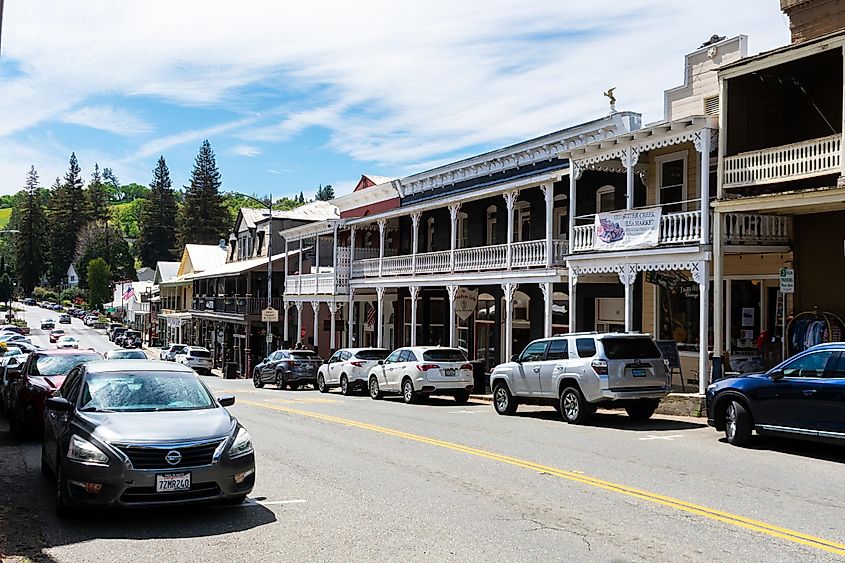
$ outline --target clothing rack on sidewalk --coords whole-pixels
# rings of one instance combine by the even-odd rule
[[[815,310],[800,313],[792,318],[787,325],[787,356],[791,356],[818,344],[832,342],[841,341],[845,335],[845,322],[839,317],[833,313]]]

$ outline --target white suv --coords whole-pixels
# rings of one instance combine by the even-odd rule
[[[321,393],[328,392],[330,388],[340,386],[343,395],[349,395],[357,389],[367,389],[369,370],[377,365],[378,361],[386,359],[390,353],[388,349],[372,348],[350,348],[338,350],[318,369],[317,378],[317,387]]]
[[[384,393],[401,393],[403,400],[407,403],[416,402],[419,398],[431,395],[452,395],[458,403],[466,403],[473,388],[473,368],[460,349],[437,347],[405,347],[396,350],[370,370],[368,384],[370,395],[373,399],[380,399]]]
[[[658,348],[650,336],[639,333],[574,333],[534,341],[508,363],[496,366],[490,376],[494,407],[499,414],[508,415],[515,412],[519,403],[555,405],[566,422],[583,423],[594,413],[597,407],[624,407],[631,418],[642,420],[650,418],[663,398],[670,392],[666,366]]]
[[[175,355],[175,362],[181,364],[188,366],[198,373],[204,373],[207,375],[211,375],[212,364],[210,351],[203,347],[187,346],[180,352]]]

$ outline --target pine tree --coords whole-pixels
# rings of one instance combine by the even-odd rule
[[[304,204],[305,202],[304,195],[302,191],[300,191],[300,193],[298,197],[298,203],[300,204]]]
[[[69,168],[62,183],[54,187],[48,211],[48,219],[53,228],[49,231],[50,237],[50,265],[48,278],[52,285],[57,286],[61,283],[76,253],[76,248],[79,235],[88,218],[87,208],[79,166],[75,154],[72,153],[69,162]]]
[[[39,182],[37,172],[33,165],[27,175],[24,194],[18,198],[18,202],[13,212],[12,222],[19,232],[15,236],[15,260],[18,279],[24,294],[29,296],[45,271],[45,243],[44,239],[46,228],[44,205],[43,198],[38,186]]]
[[[325,186],[320,185],[317,190],[315,196],[315,200],[324,201],[328,201],[335,198],[335,196],[333,188],[330,183]]]
[[[110,212],[109,205],[109,195],[108,188],[102,179],[99,167],[95,162],[95,168],[87,188],[86,193],[87,204],[90,212],[90,217],[93,222],[108,222]]]
[[[136,278],[135,261],[128,243],[117,225],[94,224],[90,222],[82,231],[79,237],[79,250],[75,260],[77,272],[86,272],[89,263],[97,258],[101,258],[109,265],[111,274],[115,277],[112,281]],[[80,284],[81,288],[87,288],[87,282],[84,276],[80,276]]]
[[[149,195],[141,201],[141,213],[139,223],[139,237],[138,244],[140,259],[143,266],[155,268],[157,261],[175,260],[176,237],[177,203],[169,173],[164,157],[160,156],[156,167],[153,171],[153,179],[150,185],[151,191]]]
[[[191,243],[204,244],[216,244],[225,234],[230,226],[230,217],[220,192],[221,177],[216,164],[216,159],[209,142],[205,139],[200,148],[192,172],[190,185],[185,188],[184,203],[179,214],[179,221],[178,237],[180,246]]]
[[[89,290],[89,302],[94,309],[102,309],[103,303],[110,298],[109,284],[112,274],[109,265],[101,258],[96,258],[90,262],[87,266],[85,277]]]

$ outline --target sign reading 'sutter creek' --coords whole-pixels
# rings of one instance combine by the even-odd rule
[[[630,210],[625,210],[596,214],[593,246],[594,250],[611,250],[649,248],[658,246],[661,217],[661,207]]]

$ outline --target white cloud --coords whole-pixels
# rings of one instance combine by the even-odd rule
[[[102,130],[124,136],[132,136],[144,133],[148,133],[153,130],[152,126],[141,118],[123,109],[104,106],[87,106],[62,115],[59,119],[66,123]]]
[[[199,142],[210,137],[223,134],[247,125],[255,121],[255,117],[249,117],[218,124],[205,128],[185,131],[172,135],[147,141],[141,145],[137,151],[124,161],[132,162],[152,156],[157,156],[174,147],[193,142]]]
[[[254,157],[262,154],[262,151],[256,147],[248,145],[238,145],[231,147],[230,152],[235,155],[249,157]]]

